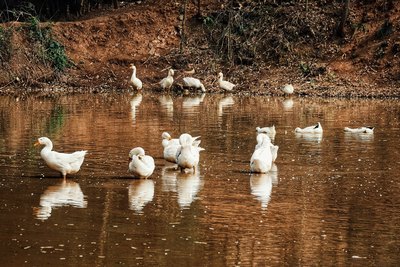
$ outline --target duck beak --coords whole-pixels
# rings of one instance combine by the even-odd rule
[[[40,145],[39,141],[36,141],[34,144],[35,147]]]

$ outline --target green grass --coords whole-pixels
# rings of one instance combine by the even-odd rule
[[[39,49],[40,50],[36,52],[47,62],[51,64],[52,68],[58,71],[62,71],[66,68],[70,66],[70,62],[65,52],[64,46],[59,42],[55,40],[52,33],[51,24],[49,24],[43,27],[40,26],[40,21],[35,17],[31,17],[28,22],[27,26],[28,32],[30,39],[38,44]]]

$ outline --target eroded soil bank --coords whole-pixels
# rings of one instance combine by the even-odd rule
[[[261,19],[267,22],[257,24],[266,33],[259,35],[251,35],[254,20],[246,20],[246,16],[255,16],[260,12],[251,5],[239,5],[230,9],[236,20],[231,20],[231,25],[241,25],[244,34],[233,32],[230,36],[224,32],[227,4],[217,0],[202,1],[201,17],[197,16],[196,4],[188,1],[185,32],[186,40],[183,51],[180,47],[182,28],[182,3],[177,1],[150,1],[128,4],[118,9],[97,10],[75,21],[50,23],[54,38],[62,44],[72,65],[61,73],[54,71],[50,65],[43,63],[35,45],[28,37],[23,23],[18,22],[3,24],[2,28],[13,29],[11,39],[12,48],[7,62],[3,57],[0,75],[0,94],[24,95],[36,93],[59,94],[82,92],[105,92],[117,90],[133,90],[128,83],[131,73],[129,66],[132,62],[137,66],[138,76],[143,82],[143,90],[160,92],[158,82],[167,75],[167,70],[172,67],[176,70],[174,92],[181,92],[182,77],[189,75],[185,71],[194,70],[192,76],[201,79],[209,92],[221,92],[216,82],[218,72],[223,71],[227,79],[237,84],[234,94],[258,94],[281,95],[281,86],[291,82],[295,87],[295,94],[317,96],[360,97],[400,97],[400,66],[399,3],[393,3],[388,7],[376,1],[372,4],[352,4],[344,38],[331,37],[341,10],[341,3],[327,4],[324,9],[322,3],[311,3],[307,6],[290,1],[286,4],[271,5],[271,17]],[[224,55],[224,41],[229,40],[236,46],[231,51],[234,55]],[[266,51],[265,56],[254,53],[248,57],[248,50],[260,51],[260,47]],[[262,41],[249,39],[258,36],[264,36]],[[380,12],[375,12],[376,8],[381,8]],[[306,24],[298,22],[306,20]]]

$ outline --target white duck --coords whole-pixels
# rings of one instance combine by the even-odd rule
[[[257,135],[257,144],[251,158],[250,163],[250,168],[251,172],[260,173],[265,173],[269,171],[271,169],[272,165],[272,160],[271,145],[272,145],[269,137],[265,134],[262,133]]]
[[[311,126],[303,128],[300,128],[298,126],[295,130],[296,133],[322,133],[323,131],[322,127],[319,121],[316,125]]]
[[[190,134],[184,133],[179,137],[180,146],[177,152],[177,162],[182,171],[187,168],[191,169],[195,172],[196,172],[196,168],[199,162],[200,155],[200,151],[204,151],[204,148],[199,147],[200,141],[195,141],[197,137],[193,138]]]
[[[226,91],[232,91],[236,85],[228,81],[224,81],[223,78],[223,73],[221,72],[219,72],[218,77],[218,83],[220,88]]]
[[[272,162],[275,162],[278,155],[279,146],[271,144],[270,148],[271,150],[272,158]]]
[[[191,77],[184,77],[183,80],[184,86],[187,87],[192,88],[201,89],[202,92],[206,92],[206,90],[204,86],[199,79],[198,79]]]
[[[133,70],[131,78],[129,82],[135,89],[140,90],[142,89],[142,81],[136,77],[136,66],[134,64],[130,64],[130,68]]]
[[[48,166],[48,167],[61,173],[65,180],[67,174],[74,174],[78,172],[84,160],[85,154],[86,156],[87,151],[77,151],[73,153],[61,153],[51,150],[53,149],[53,145],[50,139],[46,137],[40,137],[35,144],[35,146],[42,145],[46,146],[40,152],[41,156]]]
[[[374,127],[367,126],[365,127],[353,128],[345,127],[344,130],[345,132],[356,133],[364,133],[373,134],[374,132]]]
[[[164,159],[168,161],[173,163],[177,163],[177,157],[176,159],[177,152],[180,146],[179,139],[172,139],[172,138],[168,132],[163,132],[162,135],[162,144],[164,149],[163,152]]]
[[[167,89],[168,90],[170,89],[172,85],[174,80],[173,78],[174,74],[174,70],[173,69],[169,69],[168,74],[168,76],[162,79],[159,83],[160,85],[163,90]]]
[[[274,135],[276,134],[276,130],[274,124],[273,126],[267,127],[256,127],[257,134],[258,133],[262,133]]]
[[[268,135],[271,139],[274,139],[276,134],[276,130],[274,124],[273,126],[267,127],[256,127],[256,131],[259,135],[259,133],[264,133]]]
[[[151,156],[147,155],[145,155],[145,153],[144,149],[140,147],[137,147],[132,149],[129,153],[129,161],[130,159],[129,168],[129,172],[133,173],[134,176],[138,178],[146,178],[150,176],[153,172],[155,168],[155,165],[154,160]]]
[[[276,162],[275,161],[278,155],[279,146],[275,145],[272,144],[271,141],[270,137],[267,135],[268,139],[264,141],[264,138],[267,138],[263,135],[265,135],[265,133],[259,133],[256,138],[257,142],[257,146],[256,144],[255,149],[256,150],[264,145],[265,142],[269,140],[271,153],[272,157],[272,162]]]
[[[289,94],[293,94],[294,90],[294,89],[293,85],[289,84],[287,84],[282,87],[282,91],[286,94],[291,95]]]

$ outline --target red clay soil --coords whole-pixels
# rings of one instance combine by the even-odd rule
[[[309,77],[304,76],[297,66],[281,66],[267,62],[261,62],[255,67],[228,64],[218,57],[207,45],[207,36],[195,20],[196,9],[195,4],[189,1],[187,30],[188,42],[183,53],[179,53],[180,38],[178,32],[181,23],[180,16],[181,1],[149,1],[137,4],[129,4],[116,10],[110,9],[95,12],[72,22],[57,22],[52,24],[53,33],[58,41],[63,44],[74,65],[61,74],[55,74],[49,66],[44,66],[39,61],[28,56],[32,49],[31,44],[19,33],[13,34],[13,59],[0,70],[0,92],[18,94],[34,91],[46,91],[75,92],[79,91],[102,92],[113,90],[131,90],[128,81],[131,75],[129,64],[134,63],[137,67],[137,76],[144,82],[143,90],[159,91],[158,81],[167,75],[168,68],[173,67],[176,71],[176,84],[175,89],[179,89],[184,71],[194,68],[196,72],[192,75],[201,79],[209,92],[221,92],[216,83],[218,72],[223,70],[229,80],[239,85],[234,93],[241,94],[260,94],[279,95],[283,93],[278,88],[287,83],[293,83],[296,95],[359,97],[400,97],[400,43],[399,2],[390,14],[383,17],[367,14],[369,18],[368,29],[355,31],[340,45],[335,57],[314,62],[314,66],[323,68],[325,72]],[[372,37],[387,19],[393,22],[393,33],[386,40],[377,40]],[[218,0],[203,1],[203,16],[222,7]],[[383,44],[394,48],[377,59],[376,53]],[[5,27],[19,27],[19,23],[8,23]],[[355,20],[362,14],[352,13],[351,17]],[[394,51],[397,46],[399,51]]]

